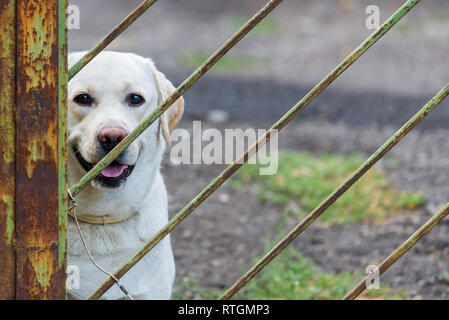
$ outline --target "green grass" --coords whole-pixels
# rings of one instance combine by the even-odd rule
[[[252,69],[269,64],[271,59],[265,58],[254,57],[246,56],[225,56],[215,64],[214,69],[225,71],[245,70]],[[196,68],[209,58],[210,55],[206,53],[185,53],[178,56],[179,62],[188,67]]]
[[[265,202],[284,205],[286,212],[301,218],[317,206],[356,169],[365,159],[361,154],[354,154],[346,157],[333,154],[325,154],[317,156],[304,152],[280,152],[278,173],[271,176],[259,176],[259,165],[244,165],[237,173],[235,178],[230,185],[236,189],[249,188],[258,194],[259,198]],[[421,194],[400,191],[389,184],[383,172],[377,168],[372,168],[351,188],[320,217],[320,221],[335,224],[341,224],[351,222],[376,222],[383,221],[393,214],[406,209],[415,209],[422,206],[426,203],[426,198]]]
[[[230,55],[226,55],[215,64],[214,69],[224,71],[249,70],[254,69],[268,65],[272,60],[268,57],[240,56]],[[269,19],[263,19],[250,33],[251,35],[260,36],[268,36],[275,35],[280,33],[280,26],[276,21]],[[194,53],[183,53],[178,56],[178,61],[185,66],[195,68],[205,61],[210,55],[209,53],[199,52]],[[229,21],[230,26],[235,31],[242,27],[247,20],[247,18],[238,16],[233,16]]]
[[[278,173],[272,176],[259,176],[259,165],[244,165],[230,184],[236,188],[249,188],[258,194],[262,201],[284,205],[284,217],[277,229],[272,232],[278,239],[286,233],[285,220],[293,215],[297,218],[303,216],[315,207],[364,161],[365,157],[359,154],[354,154],[346,157],[333,154],[325,154],[317,156],[304,152],[284,152],[280,154]],[[316,265],[314,261],[304,256],[295,248],[289,247],[276,258],[240,292],[234,297],[238,299],[305,299],[340,299],[361,280],[365,274],[335,273],[324,271]],[[405,192],[396,189],[388,183],[384,172],[377,168],[373,168],[320,217],[320,221],[337,224],[360,221],[365,222],[379,222],[404,209],[415,209],[425,204],[426,200],[422,194]],[[176,299],[217,299],[223,291],[203,289],[189,276],[177,281]],[[369,299],[404,299],[408,296],[403,292],[395,292],[382,282],[379,289],[366,290],[360,298]],[[275,243],[271,234],[265,251],[269,250]]]
[[[295,248],[289,247],[283,252],[267,267],[242,290],[235,298],[252,300],[267,299],[275,300],[279,299],[288,300],[333,300],[340,299],[353,288],[362,277],[362,275],[357,276],[349,273],[341,273],[337,274],[328,272],[321,271],[312,260],[305,257]],[[395,293],[390,290],[386,284],[381,283],[379,289],[366,290],[360,298],[371,299],[401,299],[406,297],[405,293],[401,292]]]
[[[406,23],[397,25],[396,29],[398,33],[402,36],[419,33],[421,33],[424,26],[425,25],[421,22],[416,22],[414,23]]]
[[[214,300],[218,298],[221,293],[217,290],[212,290],[203,288],[194,280],[192,275],[189,274],[183,277],[175,279],[174,291],[172,295],[172,300]]]
[[[448,284],[449,282],[449,272],[446,272],[444,275],[444,279]]]
[[[258,300],[268,299],[277,300],[333,300],[340,299],[360,281],[364,275],[355,275],[348,273],[341,273],[337,274],[329,272],[323,272],[312,260],[305,257],[295,248],[290,247],[285,250],[273,261],[257,276],[246,285],[240,292],[236,294],[235,299]],[[176,282],[177,291],[173,296],[174,300],[195,299],[216,299],[224,292],[217,290],[203,289],[195,282],[191,276],[187,276]],[[361,295],[360,299],[404,299],[408,296],[402,291],[394,292],[385,284],[381,282],[379,289],[375,289],[367,290]],[[267,248],[271,247],[275,243],[271,243]]]
[[[267,36],[276,35],[280,33],[280,27],[279,23],[269,18],[266,18],[260,22],[253,30],[251,30],[250,34],[258,36]],[[230,23],[233,30],[237,31],[240,28],[247,22],[248,18],[246,17],[235,16],[230,19]]]
[[[264,299],[275,300],[335,300],[343,298],[365,275],[363,274],[351,274],[347,272],[339,273],[326,272],[317,266],[314,261],[301,254],[296,248],[290,246],[284,250],[266,267],[239,292],[235,296],[236,299],[260,300]],[[406,297],[406,293],[400,292],[394,293],[389,289],[388,285],[381,282],[378,289],[365,290],[360,298],[369,299],[401,299]],[[288,230],[286,226],[286,216],[281,220],[277,228],[273,233],[268,235],[268,241],[265,250],[267,253],[276,243],[273,235],[277,235],[276,238],[280,238],[284,236]],[[256,263],[259,259],[255,259],[252,263]]]

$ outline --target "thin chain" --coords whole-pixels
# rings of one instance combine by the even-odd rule
[[[98,265],[91,254],[86,242],[78,221],[76,213],[76,202],[69,189],[68,192],[70,198],[68,210],[73,212],[73,217],[75,221],[81,240],[88,256],[91,261],[96,267],[98,269],[102,272],[110,276],[115,282],[120,289],[130,300],[134,300],[133,298],[128,292],[123,285],[120,284],[118,279],[111,273],[105,270],[100,266]]]

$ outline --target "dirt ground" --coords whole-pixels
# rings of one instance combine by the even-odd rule
[[[429,200],[426,208],[401,214],[377,226],[358,223],[326,227],[315,223],[292,244],[306,256],[312,259],[324,270],[332,272],[363,272],[368,265],[379,263],[428,219],[446,201],[449,189],[446,178],[449,174],[447,130],[440,129],[433,132],[411,132],[379,165],[385,170],[390,181],[400,189],[424,192]],[[226,185],[201,205],[172,235],[179,275],[191,274],[203,287],[214,289],[223,289],[228,286],[250,267],[250,262],[264,253],[267,235],[277,227],[283,215],[283,208],[279,206],[262,204],[254,194],[245,191],[241,194]],[[406,290],[411,296],[432,299],[449,297],[449,285],[445,279],[449,265],[449,240],[447,236],[449,221],[444,221],[419,244],[384,275],[381,280],[389,283],[392,288]],[[343,124],[331,124],[324,122],[305,122],[298,126],[287,127],[279,136],[281,149],[305,150],[312,152],[332,152],[347,154],[355,151],[371,154],[395,131],[392,127],[379,129],[375,127],[359,129],[349,128]],[[220,166],[174,166],[167,163],[163,170],[170,193],[170,212],[177,212],[224,168]],[[300,221],[288,220],[289,229]],[[234,127],[247,128],[249,124],[239,124]],[[447,147],[436,148],[436,144]],[[319,127],[320,135],[315,134]]]
[[[192,120],[203,120],[203,125],[223,130],[227,128],[266,128],[275,121],[330,71],[372,31],[365,29],[365,9],[368,4],[378,4],[381,10],[381,20],[385,20],[404,2],[399,0],[379,1],[346,0],[302,1],[285,0],[269,17],[272,28],[262,29],[246,38],[231,51],[228,61],[250,58],[257,62],[254,66],[212,70],[185,95],[186,107],[182,128],[192,128]],[[280,149],[347,154],[354,152],[372,153],[428,100],[449,81],[448,51],[449,47],[449,2],[441,0],[430,0],[422,2],[387,35],[371,49],[300,115],[279,134]],[[445,101],[396,147],[379,165],[386,170],[390,182],[401,189],[425,192],[429,201],[425,208],[397,216],[380,225],[350,224],[325,228],[315,223],[292,244],[326,271],[339,272],[363,272],[367,265],[380,262],[449,199],[449,102]],[[179,277],[190,273],[204,288],[225,289],[264,251],[267,234],[275,228],[282,216],[282,208],[261,203],[253,194],[244,191],[239,193],[225,185],[201,206],[171,234]],[[180,58],[185,55],[210,54],[229,37],[236,28],[234,21],[248,17],[264,4],[264,0],[228,1],[191,1],[158,1],[140,20],[111,45],[110,50],[131,51],[153,58],[158,66],[177,85],[195,69]],[[449,270],[449,223],[446,219],[381,278],[393,288],[407,290],[410,295],[431,299],[449,299],[449,284],[445,278]],[[69,42],[71,51],[88,49],[137,5],[140,1],[70,0],[81,8],[81,29],[70,31]],[[163,170],[169,192],[169,210],[172,215],[178,211],[222,170],[224,166],[190,165],[175,166],[166,161]],[[215,109],[225,113],[225,123],[215,123],[212,115]],[[289,221],[290,228],[298,221]]]

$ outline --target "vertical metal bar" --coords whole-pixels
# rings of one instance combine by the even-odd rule
[[[66,9],[67,11],[68,0],[58,0],[58,226],[58,268],[61,273],[60,278],[65,278],[66,263],[67,221],[68,209],[67,202],[67,129],[68,129],[67,122],[67,96],[68,74],[68,64],[67,55],[68,51],[67,36]],[[60,284],[60,290],[66,291],[65,285],[65,281]]]
[[[381,275],[400,258],[429,232],[446,217],[449,213],[449,203],[448,203],[441,209],[421,227],[410,237],[404,242],[392,253],[371,273],[377,273],[377,272]],[[366,288],[367,281],[371,275],[371,274],[363,279],[360,283],[343,298],[345,300],[352,300],[358,297]]]
[[[16,124],[16,201],[17,262],[16,299],[65,299],[65,270],[60,268],[64,263],[64,258],[59,256],[60,252],[64,252],[65,243],[59,243],[60,224],[65,218],[60,219],[59,210],[64,201],[58,187],[64,184],[64,174],[58,175],[58,171],[63,165],[65,151],[61,151],[64,143],[58,133],[60,125],[64,126],[65,122],[59,119],[60,104],[65,101],[64,97],[66,93],[58,90],[66,86],[58,79],[61,74],[58,63],[60,59],[60,48],[65,49],[64,40],[58,41],[59,36],[58,27],[59,0],[17,0],[17,39],[16,56],[17,66],[16,71],[17,101]],[[62,141],[62,145],[58,145],[58,141]]]
[[[15,42],[16,35],[15,24],[15,1],[5,0],[0,0],[0,263],[0,300],[15,298],[15,267],[16,269],[14,248],[15,236],[15,123],[14,119],[15,115]]]

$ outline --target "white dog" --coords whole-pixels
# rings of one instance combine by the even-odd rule
[[[170,131],[179,121],[183,112],[184,102],[182,96],[154,123],[76,197],[76,213],[79,218],[82,232],[95,261],[104,269],[113,273],[131,257],[168,222],[167,193],[159,168],[165,146],[170,140]],[[158,71],[151,60],[130,53],[102,52],[95,58],[68,83],[68,125],[69,129],[68,144],[68,185],[73,185],[147,116],[175,89],[162,73]],[[119,281],[135,299],[170,299],[176,269],[168,235],[148,254]],[[73,217],[68,218],[68,264],[77,266],[80,271],[80,288],[69,290],[71,298],[85,298],[107,279],[107,275],[97,269],[88,258],[75,225]],[[127,298],[115,284],[103,295],[105,299]],[[69,54],[69,67],[77,62],[86,52]]]

